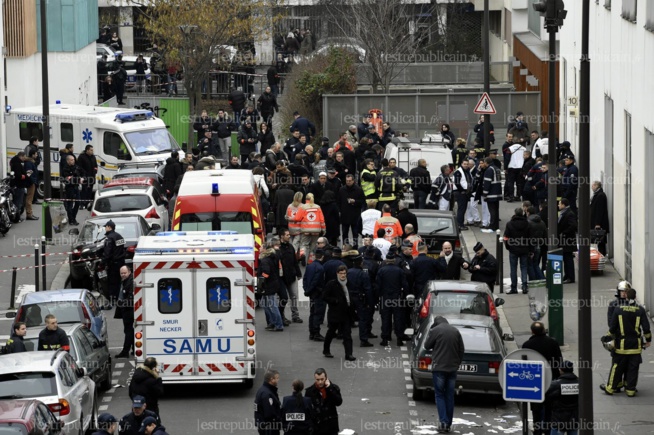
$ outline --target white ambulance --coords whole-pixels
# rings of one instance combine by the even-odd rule
[[[119,108],[64,104],[58,102],[50,106],[50,156],[43,155],[43,159],[50,158],[52,187],[59,187],[60,149],[71,143],[76,157],[85,150],[86,145],[93,145],[98,167],[97,179],[111,179],[118,168],[119,164],[155,162],[165,161],[170,155],[172,150],[180,150],[179,145],[168,131],[164,122],[148,110],[126,109]],[[43,123],[42,106],[15,109],[9,109],[5,115],[7,143],[7,163],[16,153],[25,149],[31,137],[36,136],[39,140],[42,155]],[[43,162],[39,168],[39,197],[43,192]]]
[[[254,239],[251,234],[242,235],[232,231],[173,231],[140,238],[133,258],[135,335],[135,354],[138,363],[143,363],[146,357],[156,357],[163,383],[242,383],[248,388],[252,387],[255,378],[256,362]]]

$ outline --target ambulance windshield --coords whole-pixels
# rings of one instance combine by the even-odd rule
[[[160,129],[137,131],[125,133],[125,137],[133,150],[136,156],[160,154],[167,154],[174,150],[179,150],[180,148],[178,144],[166,128],[158,128]]]
[[[252,234],[252,218],[250,213],[242,212],[205,212],[203,213],[196,213],[182,214],[181,219],[181,226],[180,230],[185,231],[226,231],[228,230],[235,231],[239,234]]]

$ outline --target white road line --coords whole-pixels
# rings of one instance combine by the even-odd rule
[[[401,346],[400,349],[402,351],[407,351],[408,349],[408,347],[406,346]]]
[[[120,377],[122,373],[122,371],[118,370],[120,371],[116,371],[112,372],[112,376],[115,377]]]
[[[409,410],[410,417],[411,416],[418,416],[418,411],[416,410]],[[420,423],[417,421],[413,421],[412,419],[411,424],[413,425],[417,425]]]
[[[112,400],[112,396],[105,396],[102,398],[102,402],[110,402]]]
[[[410,392],[408,393],[407,394],[407,398],[411,399],[413,398],[413,394],[414,393]]]
[[[404,368],[403,371],[404,369],[404,373],[409,373],[411,372],[410,368]]]
[[[106,411],[108,409],[108,405],[100,405],[102,406],[98,406],[98,411]]]
[[[408,359],[409,355],[408,357],[408,354],[402,354],[402,358]]]
[[[413,385],[411,384],[406,384],[406,388],[409,389],[413,390],[411,389],[413,389]]]
[[[414,407],[416,406],[416,402],[414,401],[410,401],[408,402],[409,406],[414,406]]]
[[[405,381],[410,381],[412,380],[410,376],[405,376]]]
[[[122,363],[117,363],[115,364],[115,368],[123,368],[125,365],[125,363],[124,363],[120,362]]]

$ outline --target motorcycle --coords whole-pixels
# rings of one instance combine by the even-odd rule
[[[10,176],[0,181],[0,234],[5,235],[10,229],[14,220],[11,216],[17,213],[16,209],[17,209],[13,202],[13,191],[10,185]]]
[[[81,256],[81,260],[85,262],[85,266],[91,278],[92,286],[91,290],[100,294],[106,299],[110,299],[108,288],[107,269],[102,260],[102,254],[104,247],[104,238],[93,245],[82,250]]]

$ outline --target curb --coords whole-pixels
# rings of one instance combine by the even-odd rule
[[[468,246],[475,246],[478,240],[475,235],[473,230],[468,230],[460,233],[463,239],[464,249],[466,256],[465,258],[468,259],[472,258],[469,253]],[[497,310],[500,317],[500,326],[503,332],[509,334],[513,335],[513,332],[507,318],[505,314],[502,306],[497,306]],[[519,348],[515,340],[511,341],[506,341],[504,342],[507,352],[510,353]]]
[[[70,267],[69,263],[67,263],[62,265],[57,273],[50,286],[50,289],[62,289],[66,287],[66,283],[68,280],[70,273]]]

